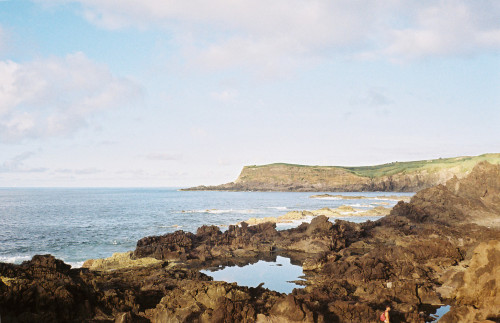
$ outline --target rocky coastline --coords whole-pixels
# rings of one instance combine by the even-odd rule
[[[249,225],[254,225],[267,222],[276,223],[295,223],[298,221],[305,221],[321,215],[330,218],[366,217],[382,217],[390,214],[391,208],[387,208],[383,206],[377,206],[367,210],[357,209],[347,205],[343,205],[333,209],[326,207],[316,210],[292,211],[278,217],[251,218],[245,221],[244,222]]]
[[[319,194],[317,195],[311,195],[310,198],[319,199],[323,199],[344,200],[355,200],[366,199],[371,198],[367,196],[357,195],[341,195],[323,194]],[[411,196],[399,196],[393,195],[389,196],[383,195],[385,196],[377,196],[376,199],[385,200],[400,201],[409,202],[411,198]]]
[[[419,191],[409,202],[399,202],[389,214],[376,221],[368,221],[360,224],[339,220],[332,223],[322,214],[296,228],[278,231],[275,223],[268,222],[251,225],[245,222],[230,226],[223,233],[218,226],[202,226],[194,233],[180,231],[160,236],[145,237],[137,242],[136,250],[128,254],[116,255],[109,259],[88,261],[83,268],[74,269],[50,255],[38,255],[20,265],[0,263],[0,316],[4,322],[374,322],[386,306],[391,306],[391,322],[430,322],[433,311],[444,304],[452,306],[439,322],[500,322],[500,166],[481,162],[464,178],[453,177],[444,185],[439,185]],[[305,287],[288,294],[282,294],[262,287],[246,287],[224,282],[214,281],[199,270],[216,266],[231,264],[243,265],[263,259],[271,259],[279,255],[288,257],[301,266],[306,274]]]

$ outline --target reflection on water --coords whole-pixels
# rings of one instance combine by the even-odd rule
[[[433,319],[432,321],[428,321],[431,323],[436,322],[438,322],[440,318],[450,310],[450,305],[444,305],[436,309],[436,313],[431,315],[431,316]]]
[[[217,281],[235,282],[241,286],[257,287],[259,284],[264,283],[263,287],[283,293],[291,293],[294,288],[301,288],[303,287],[290,281],[300,280],[299,276],[304,275],[301,266],[291,264],[290,259],[285,257],[277,256],[275,262],[268,262],[260,260],[256,263],[241,267],[235,266],[221,268],[215,271],[203,270],[201,272],[212,277]]]

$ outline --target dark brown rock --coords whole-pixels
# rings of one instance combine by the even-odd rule
[[[465,271],[457,279],[459,280],[456,290],[456,306],[442,318],[442,322],[474,321],[478,321],[490,319],[498,320],[500,316],[500,240],[492,240],[479,244],[474,250],[474,254]]]
[[[19,265],[4,264],[0,263],[0,275],[4,283],[0,287],[0,310],[3,322],[32,321],[44,322],[49,321],[79,321],[83,319],[91,318],[94,314],[92,310],[92,299],[95,299],[95,293],[83,283],[76,272],[70,270],[70,266],[48,254],[43,256],[35,256],[32,260]]]

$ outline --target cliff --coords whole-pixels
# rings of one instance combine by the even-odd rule
[[[245,166],[235,182],[214,186],[201,186],[185,189],[189,190],[213,190],[236,191],[305,191],[312,192],[329,191],[333,192],[352,191],[389,191],[412,192],[427,188],[444,183],[455,176],[459,179],[465,177],[478,162],[487,161],[493,164],[500,164],[500,153],[468,157],[462,157],[406,162],[397,162],[381,165],[357,167],[331,166],[308,166],[279,163],[259,166]]]

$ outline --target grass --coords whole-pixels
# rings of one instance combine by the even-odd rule
[[[462,172],[470,171],[478,162],[484,161],[488,161],[496,164],[500,163],[500,154],[486,154],[478,156],[470,156],[449,158],[417,161],[405,162],[396,162],[374,166],[354,167],[340,167],[360,176],[373,178],[392,175],[400,173],[409,173],[421,170],[426,170],[429,172],[433,172],[448,168],[459,167]]]
[[[355,167],[343,166],[312,166],[292,164],[282,163],[277,163],[265,165],[261,165],[245,166],[248,168],[260,168],[276,166],[295,167],[316,169],[320,168],[321,169],[338,168],[343,169],[359,176],[374,178],[402,173],[410,173],[425,170],[430,173],[439,171],[443,169],[458,167],[460,171],[465,172],[470,171],[478,162],[485,161],[496,164],[500,164],[500,153],[496,153],[494,154],[485,154],[478,156],[471,156],[448,158],[444,158],[429,160],[402,162],[396,162],[379,165],[369,166],[359,166]]]

